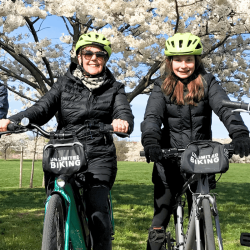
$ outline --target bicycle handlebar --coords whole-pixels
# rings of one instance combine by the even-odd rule
[[[51,133],[46,131],[43,129],[38,125],[31,123],[26,126],[18,125],[14,123],[10,123],[7,127],[7,131],[5,132],[0,132],[0,135],[4,134],[15,133],[21,133],[26,132],[35,128],[36,129],[46,138],[50,139],[51,135]],[[97,130],[103,133],[114,133],[119,136],[124,137],[128,137],[130,136],[126,133],[113,131],[113,126],[109,124],[97,123],[99,124],[90,124],[84,125],[79,128],[75,132],[76,135],[80,133],[81,131],[85,129],[90,129],[86,132],[90,131]],[[54,137],[58,139],[65,139],[72,138],[74,134],[70,133],[64,133],[54,132]]]
[[[240,102],[235,102],[228,100],[222,100],[222,105],[225,107],[236,109],[243,109],[248,111],[249,105],[248,103]]]
[[[170,148],[168,149],[162,149],[162,153],[164,158],[172,157],[177,156],[178,156],[179,153],[182,153],[186,150],[184,149]],[[229,143],[231,144],[224,144],[226,148],[229,152],[230,153],[234,153],[234,148],[233,144]],[[140,151],[140,156],[145,156],[145,151]]]

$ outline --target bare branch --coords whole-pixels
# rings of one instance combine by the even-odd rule
[[[50,81],[47,81],[48,85],[51,87],[54,83],[53,75],[52,72],[49,62],[46,57],[42,57],[43,60],[45,64],[50,77]],[[24,17],[33,36],[35,41],[38,42],[39,42],[39,40],[36,32],[34,28],[33,24],[28,17]]]
[[[79,33],[83,34],[87,33],[89,28],[90,28],[92,23],[93,23],[93,19],[91,17],[89,20],[85,25],[81,24],[81,32]]]
[[[11,71],[6,68],[4,68],[4,67],[0,65],[0,69],[7,73],[7,75],[17,79],[21,81],[26,83],[35,89],[38,90],[38,85],[35,84],[20,76]]]
[[[5,85],[5,84],[0,83],[1,87],[3,84],[7,89],[21,97],[30,101],[36,102],[38,101],[32,98],[28,97],[21,93],[16,91],[10,87]]]
[[[128,93],[127,96],[128,101],[131,102],[137,95],[141,94],[143,90],[147,88],[152,82],[151,81],[151,76],[158,70],[160,66],[163,61],[156,61],[153,65],[149,70],[146,76],[144,77],[143,78],[132,92]]]
[[[62,16],[62,18],[64,22],[69,34],[73,37],[73,35],[70,30],[64,16]]]
[[[175,0],[175,4],[177,17],[176,22],[175,28],[175,32],[173,33],[177,33],[179,21],[180,18],[179,13],[177,0]]]
[[[230,35],[226,35],[228,36],[225,36],[225,38],[216,44],[212,46],[209,50],[204,53],[203,53],[201,57],[204,58],[205,57],[220,46],[230,37]]]

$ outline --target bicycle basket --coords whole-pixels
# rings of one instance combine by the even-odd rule
[[[226,149],[224,145],[218,142],[212,141],[195,141],[189,144],[188,144],[184,152],[181,157],[181,171],[184,172],[194,174],[201,174],[208,173],[206,174],[214,173],[212,174],[219,173],[224,173],[228,170],[229,166],[229,159],[228,161],[229,153],[227,149]]]
[[[87,160],[84,148],[82,144],[78,141],[76,137],[70,139],[56,139],[52,138],[44,148],[43,153],[43,168],[44,172],[48,172],[57,175],[63,174],[70,175],[84,171],[87,167]]]

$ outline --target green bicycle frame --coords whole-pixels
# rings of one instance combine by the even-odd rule
[[[54,192],[55,193],[59,193],[64,199],[67,210],[67,215],[65,225],[65,245],[64,249],[67,250],[69,249],[69,240],[70,238],[74,249],[83,250],[87,250],[87,248],[84,240],[82,228],[78,214],[74,197],[73,191],[71,185],[68,183],[66,183],[65,187],[62,188],[57,185],[57,177],[55,180],[55,184],[54,189],[51,195],[47,198],[45,206],[45,213],[46,215],[46,210],[50,199]]]
[[[67,210],[67,215],[65,225],[65,245],[64,249],[67,250],[69,249],[69,240],[70,238],[74,249],[81,250],[87,250],[87,247],[84,239],[83,232],[75,201],[73,192],[71,184],[68,183],[63,187],[62,188],[57,185],[57,177],[55,180],[55,184],[54,189],[51,195],[47,198],[45,206],[45,215],[48,205],[49,201],[53,194],[56,193],[60,194],[63,198],[65,202],[66,212]],[[114,227],[113,208],[112,204],[111,191],[109,195],[111,207],[110,215],[111,219],[111,223],[113,227],[113,234],[114,232]]]

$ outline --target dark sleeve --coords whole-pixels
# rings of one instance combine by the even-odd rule
[[[231,138],[235,138],[236,137],[240,134],[245,134],[249,137],[249,132],[247,127],[245,125],[240,114],[238,113],[232,113],[233,109],[225,107],[222,106],[222,100],[230,100],[226,93],[216,80],[214,76],[212,74],[208,74],[211,79],[211,80],[208,92],[209,103],[214,112],[219,118],[227,129]]]
[[[153,90],[148,100],[144,117],[144,121],[141,123],[142,141],[142,145],[144,146],[146,145],[149,140],[150,142],[151,143],[158,144],[161,139],[161,128],[164,118],[165,107],[166,107],[164,95],[161,89],[160,83],[156,83],[154,86]]]
[[[113,107],[112,120],[117,119],[119,119],[127,121],[129,124],[129,129],[128,133],[131,134],[133,130],[134,126],[134,117],[131,110],[130,105],[127,99],[123,84],[120,84],[120,86],[118,89],[118,91],[115,97],[115,99]]]
[[[12,121],[16,122],[20,122],[22,118],[26,117],[29,118],[30,122],[33,123],[37,124],[41,126],[48,122],[56,113],[59,109],[60,108],[61,86],[61,81],[60,79],[55,83],[54,83],[51,89],[37,102],[32,106],[24,111],[21,112],[8,118]]]
[[[0,88],[0,119],[6,118],[8,111],[9,106],[8,99],[8,95],[7,88],[3,85],[1,85]]]

